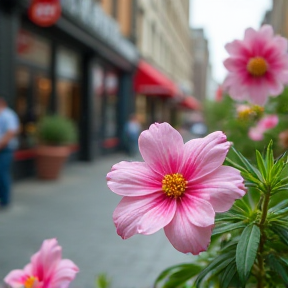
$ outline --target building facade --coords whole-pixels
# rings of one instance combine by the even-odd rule
[[[106,15],[97,1],[91,0],[61,0],[62,15],[55,24],[48,27],[43,27],[30,20],[28,12],[34,1],[5,1],[0,6],[0,37],[5,40],[0,42],[0,94],[19,115],[21,125],[20,146],[15,155],[14,169],[16,178],[29,175],[34,171],[35,139],[31,133],[32,129],[43,116],[50,113],[61,115],[72,119],[79,129],[79,139],[74,148],[76,157],[87,161],[92,160],[99,155],[113,151],[120,146],[125,122],[131,110],[133,90],[133,76],[138,63],[138,53],[136,47],[123,36],[116,21]]]
[[[179,109],[178,102],[182,101],[183,94],[191,95],[193,92],[193,65],[192,42],[189,25],[189,0],[181,0],[177,1],[167,0],[124,0],[120,1],[106,0],[101,1],[103,9],[111,16],[119,22],[121,32],[136,45],[143,61],[136,78],[137,85],[135,89],[136,97],[135,101],[136,105],[135,109],[146,127],[151,123],[157,121],[168,121],[173,124],[177,124],[177,113]],[[160,91],[156,86],[157,82],[156,78],[162,83],[170,81],[175,87],[169,92]],[[148,89],[140,89],[140,85],[146,84],[141,82],[150,72],[150,78],[154,78],[154,92],[151,86],[152,80]],[[158,79],[162,77],[162,82]]]
[[[273,28],[276,34],[279,34],[284,37],[288,38],[288,1],[284,0],[273,0],[273,5],[271,11],[267,11],[262,23],[263,24],[270,24]]]
[[[207,95],[207,90],[209,75],[209,71],[211,68],[209,62],[209,57],[208,42],[204,34],[204,30],[201,28],[197,29],[191,29],[191,33],[193,38],[193,44],[194,63],[193,68],[195,72],[193,75],[194,91],[194,95],[198,100],[202,102],[206,99]]]

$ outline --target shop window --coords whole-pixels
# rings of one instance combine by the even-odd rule
[[[17,38],[17,55],[19,60],[23,61],[28,64],[43,68],[48,68],[50,64],[51,60],[51,49],[49,41],[42,37],[34,34],[20,28]]]
[[[48,112],[49,105],[51,94],[51,80],[46,76],[44,72],[38,71],[29,67],[18,67],[16,71],[16,100],[15,107],[20,120],[21,128],[19,137],[20,143],[20,149],[27,149],[31,148],[35,146],[37,141],[36,136],[36,129],[37,121]]]
[[[116,73],[112,72],[108,72],[107,74],[106,72],[105,83],[105,96],[106,100],[105,111],[105,123],[106,127],[105,132],[105,138],[111,138],[116,137],[117,131],[117,102],[118,82],[118,78]]]
[[[75,120],[75,122],[79,121],[80,115],[80,102],[81,98],[80,83],[80,59],[79,55],[75,52],[64,47],[59,47],[57,52],[56,63],[57,87],[56,85],[57,97],[57,109],[59,114],[69,118]]]

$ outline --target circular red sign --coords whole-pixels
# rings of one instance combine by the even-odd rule
[[[57,22],[57,21],[61,15],[61,5],[59,1],[60,0],[33,0],[32,4],[30,6],[28,13],[30,20],[36,24],[43,27],[47,27],[52,25]]]

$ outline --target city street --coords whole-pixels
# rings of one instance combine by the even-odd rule
[[[84,288],[95,287],[94,281],[96,276],[101,273],[106,273],[112,280],[112,288],[145,288],[152,287],[153,281],[162,270],[174,264],[190,261],[191,257],[177,252],[171,245],[162,231],[150,236],[137,235],[124,241],[117,234],[112,219],[112,212],[121,198],[113,193],[107,188],[105,176],[113,164],[127,158],[127,156],[119,154],[114,154],[98,160],[91,164],[77,162],[67,165],[61,179],[55,182],[43,182],[33,179],[17,182],[14,186],[14,199],[12,207],[5,211],[0,211],[0,241],[1,245],[0,258],[0,279],[4,278],[11,269],[21,269],[29,262],[30,256],[38,250],[44,239],[56,237],[63,249],[63,257],[71,259],[79,266],[80,271],[71,287]]]

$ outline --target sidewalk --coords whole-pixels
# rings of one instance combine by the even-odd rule
[[[4,278],[11,269],[21,269],[29,260],[30,256],[38,250],[43,240],[56,237],[63,248],[63,257],[71,259],[79,266],[80,271],[71,287],[78,288],[86,288],[95,287],[94,282],[95,276],[101,273],[105,273],[112,278],[113,288],[150,288],[160,272],[169,266],[184,262],[189,262],[192,256],[187,256],[175,250],[166,238],[163,231],[150,236],[137,235],[124,241],[117,234],[112,219],[112,214],[121,197],[114,194],[107,187],[105,178],[112,165],[122,160],[128,160],[126,155],[117,154],[104,157],[92,164],[82,163],[72,163],[66,167],[62,177],[59,181],[51,182],[42,182],[33,179],[19,182],[14,185],[14,200],[10,210],[0,212],[0,279]]]

